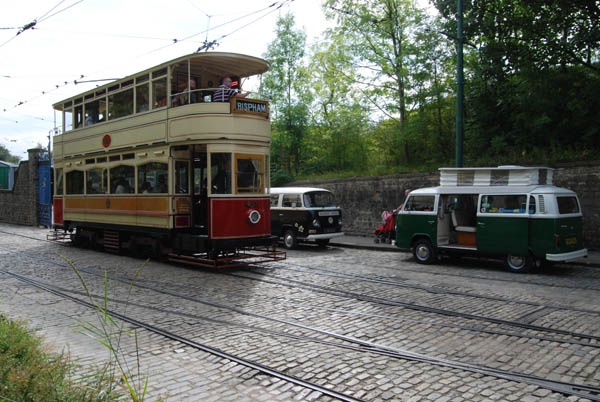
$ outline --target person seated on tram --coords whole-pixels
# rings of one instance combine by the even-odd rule
[[[130,193],[129,186],[127,182],[127,181],[122,178],[118,180],[115,190],[115,194],[121,194]]]
[[[179,86],[178,90],[179,94],[174,97],[172,104],[172,106],[179,106],[184,105],[188,103],[188,91],[192,93],[189,94],[190,103],[197,103],[198,95],[195,91],[197,86],[196,84],[196,80],[193,78],[189,80],[189,87],[187,82],[182,82]]]
[[[225,76],[222,80],[217,90],[213,93],[212,100],[214,102],[227,102],[233,97],[238,97],[245,98],[249,93],[243,93],[232,87],[233,79],[229,76]]]
[[[164,175],[160,175],[159,177],[158,175],[158,181],[156,189],[157,190],[153,192],[162,193],[166,193],[168,192],[168,188],[166,182],[165,177]]]

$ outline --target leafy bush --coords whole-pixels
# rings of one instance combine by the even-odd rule
[[[67,357],[62,354],[53,354],[48,352],[43,345],[41,338],[30,333],[22,322],[11,321],[0,314],[0,400],[23,401],[103,401],[114,400],[122,396],[111,392],[107,392],[107,384],[112,380],[105,377],[100,373],[96,375],[86,377],[78,381],[71,380],[72,375],[77,367],[70,362]]]

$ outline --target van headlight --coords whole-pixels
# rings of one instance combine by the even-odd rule
[[[314,219],[312,223],[313,226],[316,227],[320,227],[320,223],[319,223],[318,219]]]

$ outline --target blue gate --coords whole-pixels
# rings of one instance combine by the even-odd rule
[[[52,224],[52,203],[51,168],[50,159],[42,160],[43,156],[41,155],[40,159],[38,162],[38,196],[37,211],[39,224],[50,228]]]

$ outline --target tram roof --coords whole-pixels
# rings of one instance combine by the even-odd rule
[[[64,104],[70,100],[111,87],[116,83],[129,80],[141,75],[150,73],[167,67],[171,65],[185,65],[188,59],[193,70],[221,76],[229,75],[243,77],[247,77],[263,73],[268,71],[269,64],[266,60],[252,56],[235,53],[219,52],[205,52],[203,53],[195,53],[183,56],[135,73],[92,89],[86,91],[57,102],[52,106],[56,110],[62,110]]]

